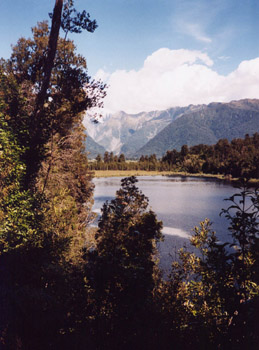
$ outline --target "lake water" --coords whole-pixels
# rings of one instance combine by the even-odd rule
[[[223,200],[238,191],[230,185],[214,179],[190,177],[147,176],[138,177],[139,182],[136,184],[149,199],[150,206],[157,215],[158,219],[163,221],[163,226],[164,242],[159,243],[159,247],[161,267],[166,271],[170,268],[171,262],[177,258],[177,250],[181,247],[185,245],[189,247],[189,238],[193,228],[206,218],[210,219],[212,223],[212,227],[220,240],[225,241],[229,239],[227,230],[228,222],[223,216],[218,216],[222,208],[227,208],[231,203]],[[121,178],[112,177],[110,178],[94,178],[95,190],[94,196],[95,201],[93,210],[99,214],[104,201],[114,199],[116,191],[120,188]]]

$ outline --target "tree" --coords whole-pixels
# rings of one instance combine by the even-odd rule
[[[114,156],[113,152],[110,152],[109,157],[109,162],[112,163],[114,162]]]
[[[79,314],[74,298],[85,295],[84,277],[80,265],[80,251],[85,241],[85,226],[90,218],[92,191],[91,175],[87,170],[87,159],[83,149],[84,131],[82,124],[83,112],[89,107],[99,104],[99,99],[103,94],[103,85],[92,81],[87,73],[85,59],[76,53],[73,42],[59,37],[63,1],[56,0],[50,32],[46,21],[41,23],[32,30],[33,38],[19,40],[8,61],[1,60],[0,73],[0,162],[1,166],[0,187],[1,202],[0,207],[0,275],[1,313],[0,336],[1,348],[11,349],[42,349],[59,348],[62,337],[68,339],[75,330],[78,319],[84,319]],[[80,25],[80,17],[76,25]]]
[[[81,30],[86,30],[91,33],[95,31],[95,30],[98,26],[96,20],[90,20],[90,15],[85,10],[81,13],[77,11],[74,7],[74,1],[72,0],[67,0],[64,6],[63,14],[62,15],[61,26],[62,28],[65,33],[65,40],[69,32],[74,33],[80,33],[83,31]],[[49,15],[52,20],[53,18],[54,14],[50,13]]]
[[[169,165],[169,169],[173,167],[176,167],[176,164],[179,160],[179,152],[178,152],[174,149],[171,151],[167,151],[165,155],[163,156],[162,161],[162,162],[166,163],[165,162]]]
[[[118,159],[118,162],[121,163],[125,163],[126,159],[125,160],[125,156],[122,152],[122,155],[121,153]]]
[[[109,349],[108,344],[115,349],[127,344],[128,347],[140,341],[144,337],[147,330],[143,324],[147,324],[152,302],[152,292],[154,285],[155,251],[156,253],[155,243],[161,239],[161,233],[162,223],[158,222],[155,215],[151,210],[147,211],[148,200],[135,185],[138,180],[134,177],[122,179],[122,188],[116,193],[116,198],[109,203],[105,203],[102,209],[102,216],[99,222],[96,237],[96,247],[86,254],[86,274],[89,286],[92,290],[97,317],[96,322],[102,325],[101,334],[96,334],[97,339],[101,340]]]
[[[35,185],[35,179],[40,168],[40,164],[46,157],[46,145],[57,132],[64,136],[69,128],[79,122],[78,117],[82,118],[81,113],[92,106],[97,106],[104,92],[104,86],[100,83],[92,81],[86,72],[86,61],[82,56],[75,54],[75,47],[72,41],[58,37],[59,29],[61,22],[61,12],[60,8],[63,1],[57,0],[52,19],[52,27],[50,33],[47,22],[43,22],[33,29],[33,39],[20,39],[17,45],[13,47],[13,52],[9,61],[2,63],[3,79],[13,84],[12,90],[18,89],[17,93],[8,94],[4,92],[4,98],[8,103],[6,113],[11,117],[9,122],[18,138],[22,138],[21,142],[27,143],[24,158],[26,165],[26,173],[24,185],[28,188]],[[29,131],[25,139],[24,127]]]
[[[52,70],[56,53],[59,34],[61,23],[61,18],[63,6],[63,0],[56,0],[53,12],[51,29],[48,42],[48,46],[47,55],[43,67],[43,79],[39,91],[37,95],[36,100],[33,117],[37,119],[37,114],[39,114],[43,106],[47,96],[47,90],[49,86],[51,75]]]
[[[174,263],[169,280],[164,282],[161,299],[163,314],[162,320],[168,337],[179,342],[179,348],[190,349],[196,348],[225,349],[231,348],[236,349],[255,348],[258,343],[258,335],[255,327],[259,297],[258,269],[258,191],[251,191],[244,187],[240,193],[233,195],[229,200],[233,203],[224,212],[231,223],[229,229],[235,241],[228,243],[220,243],[211,228],[208,218],[194,229],[194,234],[191,239],[191,244],[197,249],[193,254],[185,249],[180,250],[179,261]]]
[[[182,159],[184,159],[184,157],[188,154],[189,150],[188,146],[187,145],[183,145],[181,148],[180,154],[181,154]]]
[[[96,162],[98,163],[102,161],[102,158],[100,154],[98,154],[96,158]]]
[[[2,110],[9,128],[19,145],[23,146],[23,152],[19,154],[24,167],[23,178],[20,182],[21,189],[34,191],[38,190],[44,194],[52,166],[55,166],[54,151],[57,147],[64,152],[68,149],[69,141],[76,137],[72,136],[81,129],[81,142],[76,145],[82,152],[83,132],[82,126],[82,112],[86,109],[97,104],[101,86],[91,83],[86,71],[86,64],[85,59],[75,53],[75,47],[73,42],[58,38],[57,43],[56,57],[54,61],[48,89],[48,98],[51,94],[51,97],[40,110],[40,116],[34,118],[37,113],[39,96],[42,92],[42,85],[46,75],[44,65],[44,53],[48,47],[48,43],[53,39],[48,39],[50,34],[47,23],[43,22],[33,29],[33,39],[20,39],[17,45],[13,47],[13,52],[10,60],[2,62],[1,79],[1,90]],[[77,174],[81,180],[85,177],[85,183],[90,179],[86,171]],[[43,181],[37,181],[38,172],[44,163],[45,172],[41,170],[41,176],[45,176]],[[35,189],[36,185],[42,184],[42,188]],[[85,84],[88,84],[88,94],[85,90]],[[82,198],[87,201],[88,197],[80,198],[82,208]],[[56,6],[60,3],[56,1]],[[81,185],[81,195],[83,189]]]
[[[107,150],[104,154],[104,163],[108,163],[109,161],[109,153]]]

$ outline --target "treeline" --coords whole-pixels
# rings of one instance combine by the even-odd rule
[[[214,145],[206,145],[202,144],[190,147],[183,145],[180,151],[174,149],[166,152],[162,159],[157,159],[155,154],[148,156],[143,155],[136,161],[126,161],[123,153],[119,156],[114,156],[113,152],[105,152],[103,159],[99,154],[95,160],[89,164],[90,169],[95,170],[134,170],[157,171],[164,171],[187,172],[193,174],[197,173],[212,174],[218,174],[229,175],[236,178],[242,177],[253,178],[259,178],[259,134],[256,133],[252,136],[246,135],[245,138],[234,139],[230,142],[226,139],[221,139]]]
[[[166,163],[169,169],[176,170],[186,171],[190,173],[204,173],[230,175],[234,177],[238,177],[259,178],[259,134],[256,133],[252,136],[246,135],[244,139],[240,138],[234,139],[230,142],[226,139],[221,139],[214,145],[205,145],[201,144],[188,148],[186,145],[182,146],[181,151],[177,152],[176,150],[168,151],[162,159],[162,163]]]
[[[218,241],[207,219],[197,227],[190,243],[197,249],[197,255],[184,249],[179,252],[179,261],[173,263],[170,275],[165,279],[159,268],[156,245],[162,238],[162,224],[148,205],[148,198],[136,187],[136,177],[123,179],[115,199],[104,204],[97,229],[92,228],[93,183],[84,148],[83,114],[86,109],[100,105],[105,88],[102,84],[91,80],[87,73],[85,59],[76,53],[74,43],[67,38],[68,32],[93,31],[97,25],[85,11],[78,14],[71,1],[56,0],[50,30],[47,22],[39,23],[32,31],[32,39],[21,38],[13,48],[11,58],[0,62],[0,295],[0,348],[5,350],[128,349],[175,349],[179,350],[208,349],[255,349],[258,343],[257,316],[259,290],[258,257],[258,192],[243,188],[241,192],[231,198],[230,208],[224,212],[229,221],[229,229],[235,244]],[[64,38],[59,35],[60,27],[64,30]],[[121,164],[126,163],[121,156]]]
[[[103,158],[99,153],[95,160],[89,162],[89,169],[92,170],[148,170],[146,171],[155,170],[160,170],[160,162],[157,160],[156,155],[146,156],[142,156],[139,161],[135,161],[127,160],[124,154],[120,154],[119,156],[113,154],[113,152],[109,152],[105,151]]]

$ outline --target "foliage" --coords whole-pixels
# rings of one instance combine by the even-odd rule
[[[23,155],[27,168],[27,172],[28,182],[36,176],[42,162],[46,156],[46,145],[54,134],[59,133],[62,137],[66,135],[67,131],[75,125],[82,121],[82,112],[91,107],[99,104],[99,100],[104,94],[104,86],[100,83],[92,81],[87,74],[86,67],[86,62],[83,57],[75,53],[75,47],[72,41],[59,38],[56,55],[48,89],[48,101],[46,101],[38,118],[33,118],[37,94],[40,90],[41,84],[43,77],[43,64],[48,41],[49,31],[47,22],[42,22],[32,29],[33,35],[32,39],[20,39],[17,44],[13,48],[11,59],[4,63],[2,68],[3,72],[3,78],[6,82],[5,85],[11,85],[12,91],[3,89],[3,98],[5,102],[4,114],[10,115],[9,123],[17,137],[22,144],[26,144],[26,150]]]
[[[122,179],[122,188],[116,193],[116,198],[109,203],[105,203],[102,209],[102,216],[99,222],[96,237],[96,246],[86,254],[87,263],[86,268],[86,274],[88,278],[88,283],[93,292],[96,317],[96,322],[102,324],[102,329],[95,336],[108,348],[120,348],[124,346],[136,346],[147,330],[145,324],[151,311],[152,299],[152,291],[154,287],[155,249],[156,242],[161,239],[161,233],[162,223],[158,222],[155,215],[151,210],[147,211],[148,200],[135,185],[137,179],[133,177]]]
[[[234,204],[224,211],[230,221],[230,228],[235,246],[231,243],[222,243],[218,241],[216,235],[211,229],[209,219],[201,222],[200,227],[195,227],[194,233],[190,243],[197,249],[197,253],[190,253],[184,249],[180,250],[179,261],[174,263],[169,281],[165,283],[161,299],[165,309],[164,320],[168,334],[177,334],[179,346],[185,349],[200,348],[221,349],[241,349],[245,348],[254,349],[258,343],[258,337],[255,326],[256,312],[259,296],[258,273],[258,250],[254,250],[258,243],[258,191],[248,191],[245,187],[241,193],[229,198]],[[245,202],[250,198],[251,207],[246,207]],[[236,199],[241,195],[241,200],[237,204]],[[168,329],[168,325],[172,327]]]
[[[0,117],[0,162],[1,166],[0,185],[0,196],[1,200],[0,207],[0,248],[2,253],[23,244],[38,232],[39,211],[37,211],[36,198],[28,191],[21,190],[21,185],[25,169],[25,165],[20,159],[24,149],[16,141],[2,115]]]
[[[19,40],[9,60],[1,60],[0,75],[0,161],[1,168],[0,183],[0,296],[1,300],[0,307],[1,318],[0,327],[0,338],[1,348],[12,349],[41,349],[60,348],[64,338],[69,339],[75,328],[80,313],[76,301],[86,294],[80,259],[86,233],[85,227],[91,218],[92,189],[91,176],[87,169],[87,160],[84,148],[84,130],[82,124],[83,113],[86,109],[99,104],[99,99],[104,93],[104,85],[92,81],[87,73],[85,59],[75,53],[75,47],[72,41],[59,38],[54,52],[55,60],[50,64],[49,56],[52,28],[50,32],[46,21],[32,29],[33,38]],[[46,82],[47,68],[51,72],[45,96],[43,87]],[[64,1],[56,1],[56,5],[60,5]],[[55,15],[54,11],[52,27]]]
[[[149,156],[143,156],[137,161],[127,161],[123,153],[118,156],[113,154],[113,152],[109,152],[105,151],[103,159],[99,153],[96,158],[93,162],[89,163],[89,168],[92,170],[145,170],[149,171],[162,170],[160,163],[157,159],[155,154]]]
[[[123,179],[121,188],[110,203],[105,202],[92,247],[87,246],[87,226],[93,218],[91,211],[93,188],[84,143],[83,112],[88,108],[101,105],[100,98],[105,95],[105,85],[92,81],[87,73],[85,59],[76,53],[74,43],[66,38],[68,32],[94,31],[96,24],[85,11],[78,13],[73,6],[73,1],[67,1],[61,18],[63,0],[57,0],[50,30],[46,21],[32,29],[33,38],[19,40],[9,60],[1,60],[0,67],[0,311],[0,348],[11,350],[54,349],[144,349],[168,349],[174,346],[178,349],[232,349],[254,348],[258,340],[254,320],[259,291],[258,282],[258,191],[251,191],[246,187],[239,193],[230,198],[232,205],[223,212],[230,221],[229,230],[235,242],[222,244],[218,241],[207,219],[197,228],[191,242],[197,253],[191,253],[183,249],[179,254],[179,261],[173,264],[172,272],[168,279],[163,279],[157,264],[156,245],[161,239],[162,224],[148,207],[148,199],[136,186],[137,179],[133,177]],[[110,152],[96,158],[97,167],[123,169],[133,167],[150,170],[180,168],[190,171],[207,170],[242,176],[258,176],[258,134],[231,141],[221,140],[214,146],[199,145],[192,147],[183,146],[180,152],[170,150],[160,162],[155,155],[141,157],[139,162],[128,163],[122,153],[119,157]],[[65,38],[57,38],[61,24],[65,32]],[[57,40],[52,47],[53,30]]]
[[[94,219],[91,210],[93,199],[93,191],[92,174],[89,172],[87,158],[83,145],[85,135],[83,125],[72,128],[67,136],[61,138],[56,134],[49,146],[50,150],[49,158],[42,165],[38,180],[37,187],[47,200],[44,206],[46,209],[46,214],[44,220],[44,225],[56,233],[58,236],[70,238],[71,242],[68,254],[69,258],[78,261],[82,247],[85,243],[86,229],[87,225]]]
[[[94,170],[134,170],[157,171],[167,171],[212,174],[222,174],[229,178],[233,177],[238,178],[254,178],[258,179],[259,174],[259,170],[258,166],[259,162],[259,141],[258,132],[251,136],[246,135],[245,139],[233,139],[230,144],[227,139],[221,139],[214,145],[207,145],[201,144],[190,147],[183,145],[179,153],[176,149],[168,150],[161,160],[158,160],[155,154],[148,156],[142,155],[138,161],[130,161],[120,160],[124,155],[122,154],[118,157],[105,152],[103,161],[101,155],[97,156],[96,161],[90,163],[90,168]]]
[[[225,138],[220,140],[214,145],[210,146],[202,144],[190,147],[188,151],[185,152],[184,157],[182,153],[175,150],[167,151],[166,155],[162,158],[162,162],[168,165],[170,169],[187,171],[191,173],[203,172],[205,173],[229,175],[235,177],[239,177],[258,178],[258,156],[259,136],[257,132],[252,136],[246,135],[245,139],[233,139],[230,144]]]
[[[58,300],[54,298],[57,280],[64,283],[60,261],[62,253],[69,243],[63,239],[53,236],[53,232],[47,230],[44,226],[44,211],[41,205],[42,201],[37,192],[23,189],[23,183],[26,166],[21,160],[25,148],[19,145],[6,121],[1,114],[0,143],[1,184],[0,193],[1,200],[0,207],[0,275],[1,321],[0,325],[1,345],[8,349],[16,349],[20,347],[28,349],[33,348],[38,337],[42,339],[42,347],[47,346],[43,339],[42,329],[47,325],[53,327],[49,334],[52,338],[57,330],[57,314],[60,314],[58,325],[64,316],[65,309],[62,310]],[[51,340],[46,338],[47,343]]]
[[[81,13],[77,11],[74,7],[74,1],[72,0],[67,0],[64,6],[64,9],[62,15],[61,27],[65,33],[65,37],[67,36],[68,32],[73,33],[80,33],[83,31],[81,30],[86,30],[91,33],[95,31],[95,30],[98,26],[97,25],[96,20],[90,20],[90,15],[84,9],[82,13]],[[48,15],[52,18],[52,12]]]

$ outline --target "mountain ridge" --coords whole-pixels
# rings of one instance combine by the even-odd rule
[[[88,154],[88,158],[91,159],[95,159],[98,154],[103,155],[105,152],[106,151],[104,147],[100,145],[96,142],[95,142],[91,136],[87,135],[85,142],[85,145],[86,151]]]
[[[149,155],[154,153],[158,156],[162,156],[167,150],[174,149],[179,150],[184,143],[189,146],[193,146],[202,143],[210,145],[216,143],[220,138],[225,138],[230,141],[235,138],[243,137],[247,134],[252,134],[259,130],[259,100],[251,100],[247,103],[249,100],[242,100],[244,103],[240,101],[233,101],[229,103],[212,103],[206,106],[202,106],[198,111],[185,114],[180,118],[172,122],[145,145],[135,153],[135,157],[145,154]]]
[[[161,111],[143,112],[136,114],[128,114],[125,112],[121,112],[105,117],[101,123],[95,124],[85,118],[85,125],[87,129],[87,133],[94,142],[104,149],[115,154],[123,153],[129,158],[136,158],[143,154],[149,155],[154,153],[161,157],[167,150],[175,148],[178,149],[184,144],[191,146],[195,144],[204,143],[211,144],[215,143],[221,138],[226,138],[230,141],[234,138],[243,136],[259,131],[259,99],[243,99],[241,100],[235,100],[227,103],[217,102],[213,102],[207,105],[191,105],[184,107],[174,107]],[[96,152],[92,149],[92,153]]]

